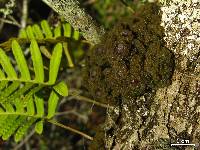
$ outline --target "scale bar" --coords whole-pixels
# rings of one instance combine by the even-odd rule
[[[171,144],[171,146],[195,146],[195,144]]]

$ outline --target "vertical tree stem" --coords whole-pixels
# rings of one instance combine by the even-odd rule
[[[23,6],[22,11],[21,24],[21,28],[25,28],[26,26],[28,15],[28,0],[23,0],[23,4],[22,8]]]

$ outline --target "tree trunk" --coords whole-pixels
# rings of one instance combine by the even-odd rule
[[[105,137],[104,143],[106,149],[111,149],[116,150],[121,149],[126,150],[130,149],[139,150],[148,150],[163,149],[176,150],[174,149],[188,150],[196,148],[200,149],[200,101],[200,32],[200,2],[196,2],[199,0],[188,0],[186,1],[172,0],[167,4],[162,4],[161,10],[162,14],[161,26],[163,26],[165,31],[165,36],[164,38],[167,48],[173,52],[175,56],[175,69],[171,81],[172,81],[170,85],[145,93],[141,96],[137,97],[133,102],[128,105],[123,99],[119,105],[114,110],[110,108],[107,112],[107,118],[105,124],[104,129],[101,133]],[[194,144],[196,145],[185,146],[187,145],[177,146],[170,144]],[[133,111],[132,107],[137,109]]]

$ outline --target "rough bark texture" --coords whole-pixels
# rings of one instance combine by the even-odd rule
[[[107,111],[107,119],[102,130],[97,133],[97,139],[91,147],[91,149],[120,149],[129,150],[127,149],[142,150],[166,149],[171,150],[191,150],[195,148],[200,149],[200,90],[200,18],[200,3],[196,0],[190,0],[184,1],[172,0],[167,4],[163,4],[158,13],[162,15],[161,24],[164,30],[164,36],[165,46],[175,55],[175,64],[172,66],[165,64],[168,64],[166,60],[163,61],[165,69],[164,71],[168,71],[171,66],[174,67],[172,78],[166,80],[159,71],[155,72],[162,64],[159,63],[160,57],[156,54],[165,55],[169,53],[159,53],[163,49],[154,45],[152,51],[158,51],[155,53],[152,52],[151,58],[147,61],[148,58],[145,53],[145,59],[141,58],[144,55],[135,56],[134,62],[139,67],[143,66],[143,69],[134,71],[143,71],[141,72],[136,72],[136,76],[133,78],[135,82],[125,82],[128,87],[133,86],[133,93],[129,92],[132,98],[127,98],[123,88],[127,88],[120,82],[116,82],[114,73],[120,75],[127,66],[123,66],[123,63],[118,63],[122,60],[116,58],[117,62],[102,66],[104,71],[98,69],[98,68],[103,60],[96,64],[92,61],[95,67],[86,74],[89,79],[88,83],[91,88],[89,89],[97,100],[102,98],[106,99],[108,104],[114,105],[116,109]],[[113,76],[113,82],[109,80],[104,79],[106,76],[105,67],[115,67],[115,64],[122,66],[117,68],[119,72],[110,71],[110,76]],[[121,49],[118,42],[110,45],[111,51],[126,51],[126,44],[122,43]],[[92,51],[95,53],[103,50],[107,54],[113,52],[106,52],[110,49],[100,45]],[[122,86],[123,90],[119,88],[114,92],[104,90],[113,83],[113,86]],[[195,144],[195,146],[171,146],[172,143],[189,143],[187,142]],[[157,86],[158,80],[165,80],[168,84],[162,84],[162,86]],[[145,48],[146,53],[151,50],[151,40]],[[141,61],[146,61],[151,71],[147,69],[145,71],[145,63]],[[98,80],[104,80],[106,85],[105,89],[103,86]],[[95,90],[95,83],[99,83],[99,87],[98,91]],[[105,97],[101,97],[101,95],[105,95],[105,92],[111,92]],[[90,54],[89,60],[93,59],[94,54]],[[152,81],[152,86],[145,88],[149,85],[149,81]],[[120,99],[116,91],[121,92]],[[156,63],[155,67],[154,69],[152,61]],[[149,35],[145,35],[140,38],[145,38]],[[148,38],[140,40],[145,42]],[[116,98],[109,98],[109,95],[113,96]],[[156,16],[148,16],[152,19]],[[103,78],[98,74],[104,74]],[[135,91],[139,91],[139,94],[135,94]],[[112,38],[108,33],[107,37]],[[141,50],[142,45],[137,49]],[[155,15],[153,10],[151,15]],[[147,74],[150,78],[145,78]],[[114,28],[113,31],[119,31]],[[168,58],[171,59],[171,55],[169,55]],[[144,63],[144,65],[140,65],[140,63]],[[111,42],[113,40],[107,39]],[[121,41],[126,42],[126,40],[122,40]],[[144,18],[144,24],[146,20]],[[134,87],[136,85],[138,89]],[[140,30],[140,32],[145,32]],[[97,77],[98,79],[93,79]]]
[[[66,19],[73,27],[74,29],[79,30],[82,32],[85,39],[89,41],[92,45],[96,44],[100,42],[100,37],[104,34],[104,30],[103,27],[99,27],[89,14],[87,14],[83,8],[80,8],[78,0],[41,0],[44,2],[48,5],[60,15]]]

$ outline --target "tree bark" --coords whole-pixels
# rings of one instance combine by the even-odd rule
[[[104,128],[104,136],[105,149],[111,149],[116,150],[121,149],[126,150],[130,149],[139,150],[151,150],[160,149],[176,150],[180,149],[191,150],[195,148],[200,149],[200,91],[200,14],[200,2],[197,0],[188,0],[186,1],[172,0],[167,3],[162,3],[161,9],[162,15],[162,21],[161,26],[163,26],[165,30],[165,35],[164,39],[166,43],[167,48],[173,52],[175,56],[175,69],[172,78],[172,82],[169,86],[157,89],[157,90],[150,93],[146,93],[132,102],[132,106],[126,104],[122,102],[120,105],[113,110],[109,109],[107,112],[107,117]],[[194,144],[196,145],[184,146],[175,146],[170,144]],[[134,111],[130,108],[134,105],[139,105],[139,107]],[[118,116],[118,120],[116,123],[116,116]],[[147,106],[145,102],[149,102]]]
[[[104,31],[103,27],[98,26],[97,24],[92,18],[89,14],[87,14],[83,8],[80,8],[79,3],[77,0],[41,0],[44,2],[56,12],[60,15],[65,18],[67,22],[68,22],[72,25],[74,29],[79,30],[83,33],[83,35],[87,41],[88,40],[93,45],[94,45],[100,42],[101,38],[101,37],[104,33]]]

